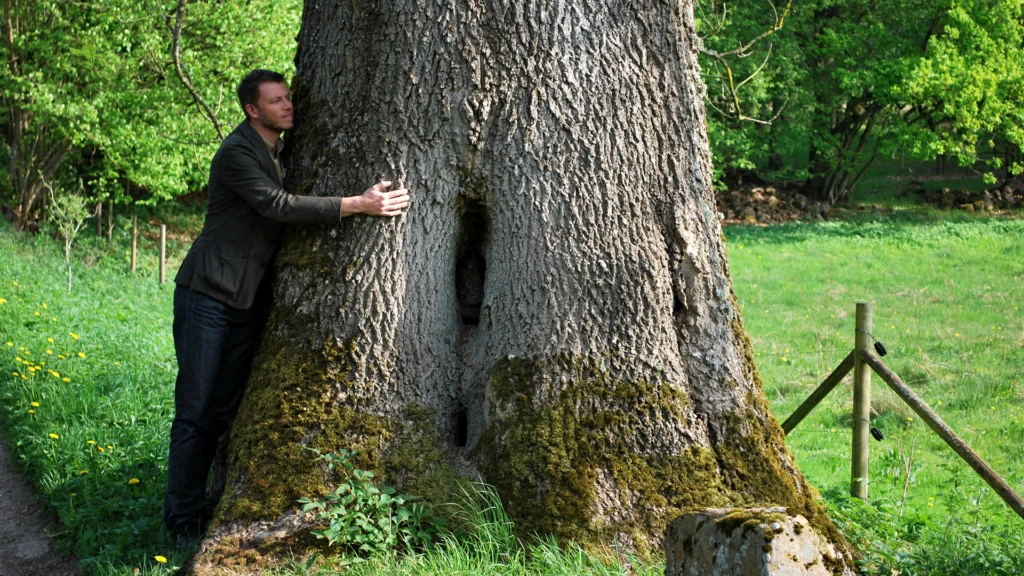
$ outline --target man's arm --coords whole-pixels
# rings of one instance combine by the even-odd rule
[[[361,196],[341,198],[335,197],[311,197],[289,194],[263,172],[258,159],[249,147],[239,145],[225,151],[223,162],[224,177],[229,186],[244,199],[261,215],[276,221],[290,223],[335,223],[342,217],[358,213],[383,216],[397,216],[409,203],[408,191],[403,189],[392,191],[386,191],[392,183],[383,181],[366,190]]]

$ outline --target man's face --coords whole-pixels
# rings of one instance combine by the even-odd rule
[[[265,82],[260,85],[258,102],[256,106],[247,105],[246,109],[251,119],[255,120],[265,127],[278,132],[282,132],[293,127],[292,114],[293,109],[287,85],[283,83]]]

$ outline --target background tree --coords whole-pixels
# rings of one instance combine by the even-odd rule
[[[358,467],[372,470],[381,481],[437,504],[446,501],[459,474],[493,483],[523,534],[554,534],[564,539],[615,541],[641,551],[658,545],[667,521],[685,510],[713,506],[784,506],[807,517],[831,539],[840,540],[798,471],[768,408],[731,287],[720,225],[715,215],[692,4],[688,2],[559,2],[354,4],[337,0],[306,4],[297,59],[296,119],[287,187],[307,195],[353,194],[383,175],[414,191],[409,214],[395,220],[354,217],[332,227],[291,229],[277,257],[272,316],[230,441],[227,485],[199,569],[211,569],[249,544],[273,548],[303,528],[297,498],[322,494],[336,479],[314,464],[307,447],[325,451],[360,450]]]
[[[819,0],[794,4],[782,29],[749,50],[750,57],[733,61],[734,75],[741,79],[760,72],[738,92],[749,117],[772,119],[784,101],[786,107],[770,126],[738,119],[732,110],[715,59],[704,53],[701,58],[711,90],[709,125],[720,179],[728,170],[757,171],[768,177],[805,180],[804,193],[830,204],[845,198],[879,156],[901,150],[924,161],[944,155],[956,158],[963,167],[986,162],[989,182],[994,181],[992,170],[1005,166],[1004,153],[985,160],[982,154],[998,147],[1018,151],[1021,140],[1019,116],[1022,18],[1019,3],[1010,1],[866,2],[859,0]],[[728,51],[754,38],[777,17],[773,4],[702,2],[701,28],[709,52]]]
[[[224,131],[242,119],[233,90],[244,73],[258,66],[293,72],[294,37],[301,11],[299,0],[232,2],[170,0],[73,2],[5,0],[2,49],[5,65],[0,71],[7,132],[6,149],[10,187],[4,195],[18,206],[18,225],[25,229],[38,217],[44,189],[39,174],[47,181],[84,179],[88,194],[95,199],[115,198],[124,201],[128,190],[152,203],[204,188],[210,160],[221,137],[210,118],[216,118]]]

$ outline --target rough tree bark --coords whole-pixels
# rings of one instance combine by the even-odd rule
[[[785,506],[838,539],[794,463],[777,422],[770,415],[731,287],[724,244],[710,186],[711,170],[691,1],[399,0],[389,3],[317,0],[305,3],[294,90],[297,109],[288,182],[293,190],[312,195],[352,194],[383,175],[414,191],[409,213],[393,221],[355,216],[334,227],[290,229],[277,257],[273,312],[229,445],[227,486],[196,569],[201,572],[298,542],[304,525],[294,501],[323,492],[332,480],[302,447],[361,449],[360,465],[377,470],[382,481],[435,502],[446,500],[457,476],[481,479],[496,486],[520,531],[570,539],[615,541],[642,551],[658,545],[667,522],[685,510],[716,506]]]

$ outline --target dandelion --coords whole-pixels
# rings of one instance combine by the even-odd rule
[[[53,371],[51,372],[54,377],[59,378],[61,377],[59,372]]]
[[[33,409],[28,409],[28,413],[33,414],[35,413],[35,410]]]
[[[48,337],[47,340],[48,343],[53,343],[54,341],[52,337]]]
[[[45,302],[44,301],[41,305],[41,306],[43,309],[47,309],[48,308]]]
[[[79,337],[76,333],[72,332],[69,332],[69,337],[70,335],[73,339],[78,340],[79,338]]]
[[[47,355],[52,355],[52,351],[51,349],[47,349],[46,352]]]
[[[131,478],[128,482],[127,481],[128,485],[135,485],[140,483],[140,480],[137,478]]]
[[[85,358],[86,356],[87,355],[83,352],[80,351],[76,354],[81,358]]]
[[[40,405],[37,401],[33,401],[32,403],[31,401],[31,406],[34,407],[39,407]]]
[[[3,298],[0,298],[0,305],[5,304],[7,300]]]
[[[167,559],[164,557],[160,555],[156,555],[155,557],[154,555],[154,560],[159,563],[166,563]]]
[[[782,356],[780,361],[787,362],[787,358],[784,356]]]
[[[69,382],[70,382],[70,379],[68,377],[64,377],[63,376],[62,381],[66,383]]]
[[[19,372],[15,371],[14,372],[13,370],[12,375],[17,377],[18,376],[20,375]]]
[[[114,447],[111,445],[107,445],[107,449],[109,450],[113,450]]]
[[[36,316],[40,316],[40,313],[37,311],[35,311],[34,314]]]
[[[14,345],[12,341],[7,341],[7,346],[12,347]]]
[[[114,361],[114,365],[120,365],[120,362],[118,361]]]
[[[92,445],[96,444],[96,441],[94,440],[89,440],[88,439],[87,444]]]
[[[81,475],[85,475],[89,473],[88,470],[82,470],[78,473]]]
[[[104,448],[101,446],[97,446],[97,450],[101,453],[105,452]]]
[[[59,435],[58,435],[54,433],[50,433],[49,435],[48,433],[49,438],[54,439],[59,439]]]
[[[58,359],[63,360],[67,358],[63,355],[58,355]]]

